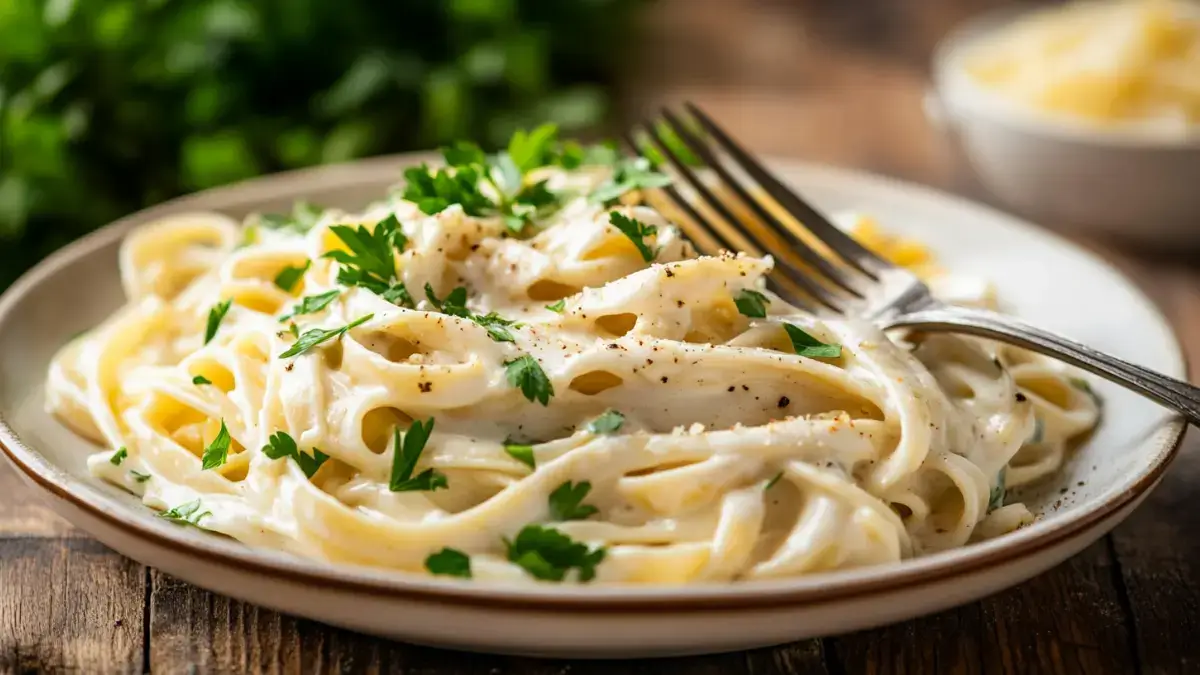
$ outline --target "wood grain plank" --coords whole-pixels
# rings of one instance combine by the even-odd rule
[[[894,626],[852,634],[832,641],[844,672],[890,674],[952,673],[977,674],[1006,673],[1134,673],[1135,655],[1129,640],[1130,628],[1122,606],[1116,571],[1105,541],[1100,541],[1060,566],[1024,584],[979,602]]]
[[[143,656],[143,620],[145,568],[109,550],[98,542],[85,538],[55,539],[39,537],[4,537],[0,539],[0,672],[141,672]]]
[[[85,536],[56,514],[46,506],[31,487],[23,481],[16,471],[7,461],[0,459],[0,536],[33,536],[52,537]]]

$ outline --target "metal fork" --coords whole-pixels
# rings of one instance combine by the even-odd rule
[[[699,108],[689,102],[686,116],[664,109],[662,119],[626,134],[625,141],[636,151],[644,151],[648,140],[684,181],[663,191],[685,215],[683,226],[701,251],[714,254],[722,250],[774,253],[778,266],[768,282],[774,292],[801,308],[819,313],[863,316],[885,329],[905,327],[925,331],[945,331],[969,334],[1016,345],[1065,361],[1152,399],[1181,413],[1192,424],[1200,425],[1200,388],[1104,353],[1006,315],[986,310],[948,305],[933,297],[928,287],[913,274],[894,265],[863,247],[770,173]],[[780,208],[804,227],[810,237],[789,227],[778,216]]]

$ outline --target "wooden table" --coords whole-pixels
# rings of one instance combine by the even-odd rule
[[[42,508],[7,465],[0,466],[0,672],[78,669],[85,672],[204,671],[471,673],[869,673],[1200,673],[1200,434],[1192,434],[1162,484],[1126,523],[1073,559],[1023,585],[971,605],[886,628],[738,654],[627,663],[548,661],[458,653],[385,641],[286,616],[200,590],[116,554]],[[637,72],[625,96],[630,111],[649,110],[653,103],[689,98],[700,102],[756,150],[877,171],[980,196],[923,119],[920,106],[930,45],[956,20],[988,3],[977,0],[662,0],[652,13]],[[1179,257],[1133,255],[1112,244],[1085,241],[1128,272],[1172,318],[1194,364],[1200,363],[1200,267]]]

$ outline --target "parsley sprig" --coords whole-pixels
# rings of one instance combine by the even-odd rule
[[[398,428],[394,429],[394,453],[389,488],[392,492],[413,491],[431,491],[448,487],[447,476],[430,467],[413,478],[413,473],[434,426],[434,417],[423,423],[415,420],[408,431],[402,435]]]
[[[783,325],[797,355],[815,358],[835,358],[841,356],[841,345],[824,343],[796,326],[784,322]]]
[[[577,484],[567,481],[554,490],[549,496],[549,507],[551,520],[558,521],[583,520],[599,512],[597,507],[581,503],[592,487],[590,482],[584,481]]]
[[[311,260],[306,260],[303,266],[298,267],[289,265],[285,267],[278,273],[274,279],[275,285],[286,292],[290,292],[294,289],[296,285],[311,266]]]
[[[526,354],[515,359],[505,362],[507,380],[511,386],[519,388],[527,399],[532,402],[540,402],[543,406],[547,406],[550,399],[554,394],[553,386],[538,362],[533,356]]]
[[[485,328],[492,339],[498,342],[514,342],[515,340],[508,327],[521,327],[518,323],[512,320],[505,319],[494,312],[482,315],[473,312],[466,307],[467,289],[461,286],[455,288],[443,299],[438,298],[430,283],[425,284],[425,294],[430,303],[440,312],[449,315],[468,319]]]
[[[425,567],[431,574],[467,578],[472,578],[469,556],[461,551],[446,547],[439,552],[429,555],[425,561]]]
[[[607,204],[616,200],[629,191],[663,187],[673,182],[669,176],[654,170],[651,161],[643,157],[636,158],[620,158],[615,163],[611,177],[595,189],[589,196],[590,201],[601,204]]]
[[[657,227],[646,224],[634,218],[627,217],[615,211],[610,214],[610,223],[632,241],[640,253],[645,262],[650,262],[654,260],[660,249],[653,249],[645,242],[645,237],[657,235]]]
[[[217,435],[209,445],[204,449],[202,457],[202,470],[210,470],[221,466],[226,463],[229,449],[232,441],[231,436],[223,419],[222,418],[220,430]]]
[[[318,448],[314,447],[311,455],[300,451],[294,439],[287,432],[279,431],[270,436],[267,445],[263,446],[262,451],[266,456],[272,459],[290,457],[296,462],[307,478],[312,478],[329,457]]]
[[[523,568],[526,572],[537,579],[562,582],[571,569],[578,570],[578,579],[584,583],[595,578],[595,569],[605,558],[607,551],[602,547],[591,549],[584,543],[577,542],[554,528],[531,524],[524,527],[513,540],[504,539],[508,560]]]
[[[222,302],[218,302],[214,307],[210,309],[207,320],[204,344],[208,344],[216,335],[223,319],[231,307],[232,299],[228,299]]]
[[[514,459],[526,465],[531,469],[536,469],[536,459],[533,450],[533,446],[530,444],[517,443],[510,440],[505,440],[503,446],[505,452]]]
[[[742,289],[734,298],[735,305],[742,315],[752,318],[765,318],[767,315],[767,307],[770,301],[764,294],[758,291],[750,289]]]
[[[334,225],[328,229],[345,244],[349,251],[339,249],[326,252],[323,257],[332,259],[340,263],[337,279],[342,285],[363,287],[391,302],[402,306],[413,307],[412,299],[404,285],[396,276],[395,255],[402,252],[408,241],[396,216],[392,214],[378,222],[372,231],[363,226]]]
[[[290,358],[304,353],[316,346],[331,339],[339,338],[347,332],[373,318],[373,314],[367,314],[341,327],[334,329],[310,329],[299,335],[295,343],[287,350],[280,354],[278,358]]]
[[[308,296],[304,296],[299,303],[293,306],[290,312],[280,317],[279,322],[285,322],[298,315],[315,313],[323,309],[340,296],[341,290],[334,289],[329,291],[315,295]]]
[[[199,523],[204,518],[212,515],[210,511],[199,511],[202,507],[201,500],[197,499],[192,501],[185,503],[159,513],[158,517],[163,518],[172,522],[183,525],[190,525],[196,527],[200,527]]]

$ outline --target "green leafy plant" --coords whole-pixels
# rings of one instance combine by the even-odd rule
[[[479,139],[485,147],[499,148],[516,129],[551,121],[568,133],[595,126],[608,112],[607,90],[624,58],[635,8],[646,0],[592,0],[588,2],[547,2],[540,0],[408,0],[394,3],[340,2],[333,0],[51,0],[9,0],[0,6],[0,288],[40,257],[96,226],[166,198],[269,172],[408,149],[435,147],[457,138]],[[530,139],[517,150],[537,152],[537,139]]]

